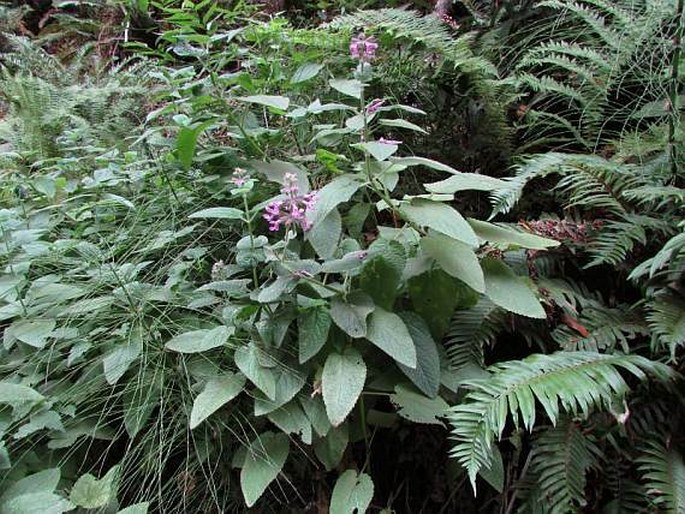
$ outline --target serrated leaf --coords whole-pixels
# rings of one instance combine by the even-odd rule
[[[473,247],[478,246],[478,240],[476,235],[471,227],[458,211],[446,204],[425,199],[415,199],[408,203],[403,203],[400,207],[400,212],[405,218],[419,226],[427,227],[446,235]]]
[[[247,451],[245,461],[240,474],[240,483],[247,507],[252,507],[262,495],[270,483],[277,477],[286,461],[289,453],[289,441],[286,435],[281,433],[277,434],[267,432],[257,437],[252,443]]]
[[[3,502],[0,508],[0,514],[59,514],[73,510],[75,507],[71,502],[52,492],[42,491],[41,492],[29,493],[17,496]]]
[[[236,397],[243,389],[246,381],[244,375],[237,373],[227,373],[219,377],[209,380],[206,384],[202,392],[195,398],[190,417],[190,428],[194,429],[201,423],[224,405]]]
[[[317,76],[324,67],[322,64],[312,63],[305,63],[300,66],[295,72],[290,80],[290,84],[295,84],[307,81]]]
[[[44,399],[42,395],[33,389],[27,386],[19,384],[15,384],[7,382],[0,382],[0,403],[3,403],[13,405],[17,405],[26,402],[37,402]]]
[[[56,325],[55,320],[42,320],[21,320],[13,322],[5,331],[4,337],[6,342],[5,346],[8,347],[7,342],[16,339],[35,348],[39,349],[44,347],[48,338],[52,333]]]
[[[259,394],[255,395],[254,412],[257,417],[274,411],[292,400],[303,387],[306,382],[300,373],[292,369],[284,368],[275,368],[276,379],[275,386],[275,393],[273,398],[264,398]]]
[[[442,163],[427,158],[419,157],[400,157],[392,159],[392,162],[406,166],[423,166],[440,171],[444,171],[449,173],[456,174],[460,172],[451,167]]]
[[[174,337],[165,344],[165,349],[181,353],[197,353],[207,351],[224,345],[229,337],[235,332],[235,327],[220,326],[213,329],[204,329],[191,331],[180,334]]]
[[[317,196],[317,201],[314,210],[307,215],[309,220],[313,225],[312,230],[319,223],[327,217],[330,212],[340,204],[348,201],[352,196],[360,187],[361,183],[357,177],[347,174],[333,180],[320,189]]]
[[[297,320],[298,330],[299,354],[299,361],[301,364],[307,361],[316,355],[326,343],[332,321],[331,315],[327,309],[319,307],[306,310],[299,315]]]
[[[352,338],[360,338],[365,336],[367,332],[367,317],[374,309],[373,301],[366,295],[362,293],[353,293],[347,296],[347,302],[338,297],[332,298],[330,314],[336,325]]]
[[[312,443],[312,426],[307,416],[298,403],[293,401],[282,407],[268,414],[268,419],[276,425],[281,430],[287,434],[295,434],[299,435],[304,443],[308,445]]]
[[[462,281],[478,292],[483,293],[485,289],[484,276],[478,258],[472,248],[462,242],[439,233],[430,232],[428,236],[421,239],[421,246],[426,255],[432,257],[445,272]]]
[[[107,354],[103,359],[103,367],[106,380],[111,385],[115,385],[126,372],[131,365],[138,359],[142,350],[142,345],[135,342],[122,344]]]
[[[276,395],[276,377],[272,369],[264,366],[260,363],[260,349],[252,342],[247,345],[239,347],[235,352],[234,357],[236,365],[245,376],[268,397],[273,400]]]
[[[492,191],[506,187],[507,183],[499,179],[485,175],[473,173],[466,173],[456,172],[456,174],[442,181],[424,184],[424,187],[430,192],[438,194],[452,194],[457,192],[469,190],[486,191]]]
[[[340,426],[331,428],[326,435],[314,442],[314,450],[317,457],[328,471],[333,469],[338,466],[349,443],[349,431],[347,423]]]
[[[49,468],[25,477],[11,485],[7,488],[0,498],[0,505],[4,506],[8,502],[13,498],[33,493],[50,493],[56,489],[60,479],[61,475],[60,469],[56,468]]]
[[[357,99],[361,99],[361,95],[363,90],[364,85],[361,81],[354,79],[329,79],[329,85],[334,89],[346,95]]]
[[[403,364],[412,369],[416,368],[417,362],[416,349],[408,330],[401,318],[396,314],[386,311],[380,307],[376,307],[369,317],[367,334],[366,338],[398,362]]]
[[[88,509],[94,509],[103,507],[109,504],[116,494],[116,488],[115,483],[118,479],[119,467],[118,465],[111,468],[103,478],[99,480],[94,476],[90,474],[81,475],[72,488],[69,498],[71,502],[77,506]]]
[[[406,419],[416,423],[445,425],[439,418],[446,417],[450,406],[439,396],[432,399],[427,397],[404,385],[400,384],[395,387],[395,392],[390,396],[390,400],[399,408],[398,414]]]
[[[481,263],[485,278],[485,293],[493,303],[509,311],[523,316],[540,319],[546,318],[546,313],[532,287],[529,279],[517,275],[503,261],[492,258],[484,258]]]
[[[332,493],[330,505],[330,514],[360,514],[365,513],[373,497],[374,487],[371,477],[364,473],[357,474],[356,470],[346,470],[338,479]]]
[[[416,368],[413,369],[398,363],[399,367],[406,376],[425,394],[432,399],[437,395],[440,384],[440,360],[437,346],[424,320],[419,316],[412,312],[403,312],[399,314],[408,330],[416,349],[417,361]]]
[[[117,514],[147,514],[149,508],[150,502],[142,502],[137,504],[127,507],[119,511]]]
[[[391,156],[396,153],[399,148],[397,144],[382,143],[377,141],[370,142],[362,143],[351,145],[361,149],[373,157],[379,162],[387,160]]]
[[[360,353],[352,347],[347,347],[343,353],[331,353],[326,360],[322,376],[322,386],[323,398],[329,420],[334,427],[340,425],[355,406],[364,386],[367,369]]]
[[[290,100],[288,97],[271,95],[251,95],[253,96],[239,97],[236,100],[249,103],[257,104],[283,111],[287,110],[290,104]]]
[[[406,120],[400,119],[381,119],[379,124],[386,126],[406,129],[422,133],[423,134],[428,134],[428,132],[421,127],[417,125]]]
[[[524,248],[536,250],[542,250],[559,246],[560,242],[555,240],[542,237],[532,234],[517,231],[500,225],[473,219],[468,219],[469,224],[471,225],[477,235],[481,240],[489,242],[499,247],[507,248]]]
[[[227,207],[217,207],[200,210],[188,216],[193,219],[201,218],[220,219],[244,220],[244,212],[238,209]]]
[[[342,232],[342,220],[338,210],[334,208],[319,222],[308,231],[306,235],[306,239],[312,246],[321,259],[329,259],[335,254]]]

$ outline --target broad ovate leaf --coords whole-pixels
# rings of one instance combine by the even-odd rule
[[[369,317],[367,333],[367,339],[398,362],[412,369],[416,368],[417,362],[416,349],[410,334],[406,326],[400,317],[396,314],[387,311],[377,306]]]
[[[177,335],[165,344],[165,349],[181,353],[199,353],[223,346],[234,332],[236,328],[227,326],[220,326],[213,329],[205,329],[190,331]]]
[[[462,242],[472,247],[478,246],[478,238],[471,227],[458,211],[447,204],[426,199],[416,198],[410,202],[401,204],[400,208],[400,212],[404,218],[417,225],[429,228]]]
[[[343,353],[330,353],[326,360],[322,376],[322,392],[327,415],[332,425],[337,426],[341,424],[354,407],[362,391],[366,378],[367,369],[360,353],[354,347],[347,347]]]
[[[346,95],[360,100],[364,85],[361,81],[354,79],[331,79],[328,84],[334,89]]]
[[[338,479],[332,493],[329,514],[361,514],[366,512],[373,498],[374,488],[373,482],[370,476],[364,473],[359,474],[354,470],[351,469],[344,472]]]
[[[494,258],[489,257],[482,260],[481,264],[484,271],[486,294],[493,303],[511,312],[528,317],[542,319],[546,318],[546,313],[540,302],[529,278],[516,275],[513,270],[502,261]]]
[[[193,404],[190,419],[190,428],[194,429],[207,418],[227,403],[233,399],[243,390],[245,383],[245,377],[240,373],[227,373],[219,377],[209,380],[206,384],[204,389],[196,398]]]
[[[240,483],[247,507],[252,507],[262,495],[270,483],[276,479],[287,459],[289,451],[289,439],[284,433],[278,433],[266,432],[257,437],[247,450],[246,457],[240,475]]]
[[[432,232],[421,240],[421,246],[425,254],[433,258],[444,271],[467,284],[476,291],[482,293],[485,291],[484,277],[478,258],[472,248],[468,245],[460,241],[436,232]]]
[[[481,240],[486,241],[495,246],[506,249],[513,248],[525,248],[535,250],[542,250],[559,246],[560,242],[555,240],[515,230],[505,226],[473,219],[467,220],[474,230],[476,234]]]
[[[118,479],[119,469],[118,465],[110,469],[104,477],[99,480],[94,476],[90,474],[81,475],[72,488],[69,499],[72,503],[80,507],[87,509],[95,509],[104,507],[110,503],[114,498],[116,494],[116,483]]]
[[[253,95],[251,96],[241,97],[235,98],[240,101],[261,105],[283,111],[287,110],[290,104],[290,99],[284,96],[266,95]]]
[[[437,395],[440,384],[440,360],[437,346],[424,320],[418,315],[412,312],[403,312],[399,314],[408,330],[416,349],[417,363],[416,368],[410,368],[402,364],[397,364],[403,373],[428,397],[433,398]]]

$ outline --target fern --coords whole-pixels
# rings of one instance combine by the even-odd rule
[[[646,317],[650,328],[658,341],[669,349],[671,357],[674,361],[677,348],[685,345],[685,300],[674,295],[664,295],[648,303],[648,312]]]
[[[685,510],[685,464],[680,454],[674,449],[668,449],[659,443],[652,441],[644,450],[643,454],[638,458],[639,469],[642,473],[647,493],[654,497],[654,503],[665,507],[667,512],[671,514],[682,514]]]
[[[480,368],[485,368],[483,351],[485,345],[492,344],[500,331],[506,314],[488,299],[483,297],[475,306],[469,309],[457,311],[453,317],[448,331],[445,337],[445,344],[451,369],[458,371],[473,366]]]
[[[534,426],[536,418],[535,400],[539,402],[554,425],[562,410],[567,412],[587,414],[594,408],[608,405],[612,398],[625,395],[630,389],[618,369],[623,369],[643,380],[648,372],[663,381],[673,374],[667,366],[636,355],[607,355],[588,352],[561,353],[548,355],[533,355],[521,361],[511,361],[497,364],[488,369],[493,375],[486,380],[474,380],[467,383],[472,390],[461,403],[452,409],[448,416],[453,427],[453,435],[456,443],[451,453],[467,471],[475,491],[476,474],[484,467],[489,467],[492,453],[491,448],[495,437],[501,438],[509,413],[517,427],[522,423],[529,431]]]
[[[565,418],[560,421],[556,427],[545,427],[535,439],[531,453],[530,470],[535,486],[529,501],[545,505],[549,514],[563,514],[577,511],[578,507],[586,506],[585,488],[587,472],[595,466],[601,456],[601,451],[591,435],[584,432],[584,427],[575,420]]]

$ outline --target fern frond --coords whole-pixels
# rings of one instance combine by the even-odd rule
[[[611,399],[626,394],[630,389],[618,370],[626,370],[640,379],[645,379],[648,373],[664,381],[673,375],[670,368],[665,365],[637,355],[608,355],[589,352],[561,352],[549,355],[533,355],[523,360],[499,363],[489,368],[491,375],[487,380],[474,380],[466,383],[472,390],[463,401],[451,410],[448,417],[453,427],[453,435],[456,443],[451,453],[467,471],[473,487],[479,470],[490,465],[491,447],[495,438],[501,438],[509,413],[517,427],[522,423],[529,430],[534,426],[536,418],[536,400],[541,404],[550,420],[555,425],[561,410],[571,413],[581,413],[586,415],[594,408],[608,405]]]
[[[471,366],[485,368],[483,351],[484,346],[492,343],[500,332],[505,318],[505,312],[500,309],[488,299],[483,297],[475,306],[469,309],[457,311],[453,317],[448,331],[445,337],[445,345],[450,366],[455,372]]]
[[[669,514],[682,514],[685,510],[685,464],[681,455],[673,448],[667,449],[660,443],[651,441],[638,459],[639,469],[642,473],[647,493],[654,497],[654,503],[666,508]]]
[[[671,358],[675,358],[676,349],[685,345],[685,300],[674,295],[664,295],[648,303],[648,312],[646,318],[650,328],[660,342],[670,349]]]
[[[601,452],[591,435],[585,433],[582,425],[575,420],[565,418],[555,427],[545,427],[535,439],[531,455],[530,472],[535,481],[535,490],[532,501],[544,504],[549,514],[563,514],[576,511],[587,504],[585,495],[586,475],[589,469],[595,465],[601,456]]]

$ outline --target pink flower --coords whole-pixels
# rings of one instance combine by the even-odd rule
[[[366,107],[366,114],[369,115],[376,113],[385,102],[383,99],[374,99],[373,101],[369,103]]]
[[[355,59],[357,59],[363,62],[369,62],[374,59],[376,51],[379,45],[374,37],[367,37],[363,34],[359,34],[358,36],[352,39],[349,47],[351,56]]]
[[[377,141],[382,144],[393,145],[397,145],[402,144],[402,141],[398,140],[386,139],[382,137]]]
[[[285,199],[271,201],[265,209],[265,213],[263,217],[269,224],[269,230],[273,232],[278,231],[282,225],[286,227],[294,226],[300,226],[305,232],[311,228],[311,222],[306,218],[306,214],[312,210],[315,206],[317,198],[317,192],[313,191],[303,195],[300,194],[297,176],[291,173],[286,173],[284,177],[284,184],[280,191],[285,197]]]

